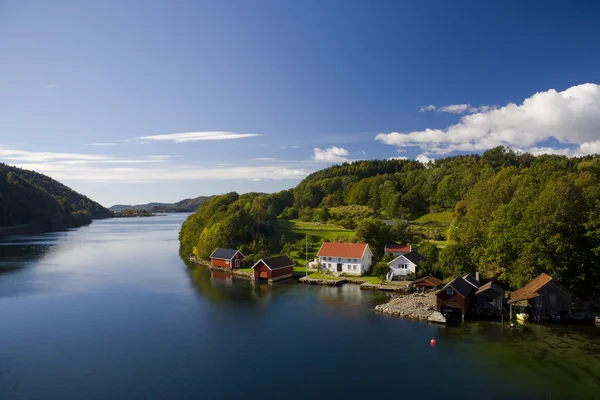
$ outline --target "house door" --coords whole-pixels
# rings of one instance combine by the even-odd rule
[[[342,272],[342,265],[343,264],[339,263],[337,265],[337,272]]]

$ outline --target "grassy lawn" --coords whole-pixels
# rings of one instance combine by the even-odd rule
[[[381,280],[380,278],[373,276],[359,276],[361,277],[357,277],[357,279],[360,279],[373,284],[380,284]]]
[[[251,268],[238,268],[240,269],[236,269],[236,271],[246,274],[251,275],[253,274],[253,269]]]
[[[432,222],[441,224],[446,225],[450,225],[452,218],[451,212],[442,212],[438,213],[430,213],[423,216],[413,221],[414,223],[421,224]]]

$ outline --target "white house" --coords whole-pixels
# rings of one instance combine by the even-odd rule
[[[410,280],[414,279],[416,272],[417,264],[420,262],[425,260],[425,258],[415,251],[410,252],[402,255],[400,255],[388,263],[390,270],[387,276],[387,280]]]
[[[367,244],[357,243],[342,243],[324,242],[318,252],[317,256],[322,267],[327,269],[336,274],[341,274],[341,273],[360,276],[370,270],[372,261],[373,254]]]

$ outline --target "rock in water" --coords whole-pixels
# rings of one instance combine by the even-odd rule
[[[443,315],[443,314],[437,311],[432,312],[427,319],[430,322],[443,323],[445,324],[446,323],[446,319]]]

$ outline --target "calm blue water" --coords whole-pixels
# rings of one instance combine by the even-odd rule
[[[340,288],[308,287],[293,283],[255,286],[245,281],[186,266],[178,256],[178,230],[186,215],[178,214],[160,217],[95,221],[91,226],[68,232],[6,238],[0,242],[0,399],[218,399],[391,398],[406,399],[439,397],[441,391],[449,391],[445,398],[600,398],[600,329],[532,325],[512,331],[492,323],[473,323],[455,327],[442,327],[376,315],[370,310],[387,297],[364,291],[349,284]],[[430,338],[437,338],[437,348],[429,347]]]

